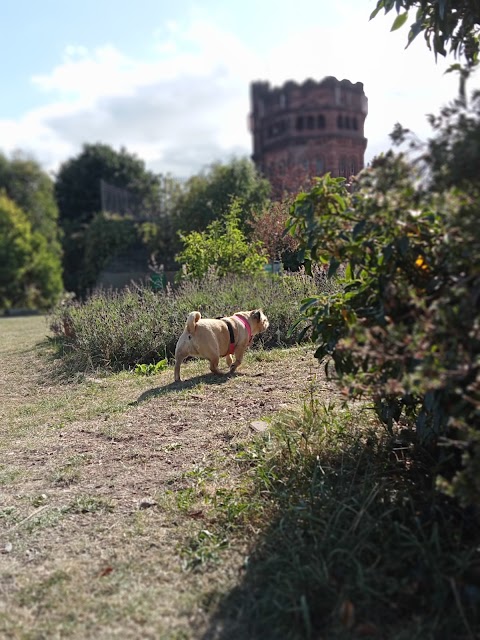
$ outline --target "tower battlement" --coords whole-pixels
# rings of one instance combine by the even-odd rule
[[[251,101],[250,128],[253,138],[253,153],[252,157],[259,170],[273,182],[281,175],[292,174],[307,176],[320,175],[330,172],[333,177],[354,175],[363,168],[367,141],[364,135],[364,124],[368,111],[368,102],[361,82],[353,83],[347,79],[339,80],[331,75],[319,81],[308,79],[300,84],[291,80],[278,87],[273,87],[266,80],[251,83]]]

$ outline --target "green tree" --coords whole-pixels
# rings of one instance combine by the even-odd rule
[[[118,152],[106,144],[97,144],[85,144],[80,154],[62,164],[56,177],[55,192],[60,214],[60,221],[63,226],[69,220],[77,225],[90,222],[94,215],[102,211],[100,181],[102,180],[115,187],[125,189],[136,199],[139,212],[144,216],[158,210],[160,197],[158,176],[146,170],[144,162],[123,148]],[[119,213],[117,210],[109,213]]]
[[[182,267],[184,277],[200,279],[206,275],[209,270],[214,269],[219,276],[230,274],[251,275],[261,272],[268,259],[260,242],[249,243],[239,227],[241,212],[241,206],[238,200],[234,200],[226,213],[221,219],[212,221],[203,232],[193,231],[185,235],[181,234],[183,248],[177,257],[177,261]]]
[[[9,159],[0,153],[0,187],[24,212],[28,217],[34,231],[38,231],[45,237],[55,253],[60,253],[60,232],[58,224],[58,209],[55,198],[53,181],[48,174],[44,172],[36,161],[21,153],[16,153]]]
[[[137,228],[133,220],[115,214],[99,213],[93,219],[87,228],[85,236],[84,261],[84,267],[81,277],[81,285],[84,290],[93,287],[99,274],[110,259],[137,243],[138,239]]]
[[[12,307],[18,306],[45,310],[52,306],[59,298],[63,290],[63,285],[58,261],[49,248],[47,240],[40,232],[34,231],[27,215],[4,192],[0,194],[0,308],[7,310]]]
[[[146,170],[144,162],[122,148],[119,153],[106,144],[85,144],[80,154],[61,165],[55,183],[55,191],[60,212],[60,221],[64,234],[63,244],[64,254],[64,275],[66,288],[79,293],[83,293],[86,281],[82,274],[86,269],[85,255],[88,226],[96,215],[102,211],[101,190],[100,185],[102,180],[114,187],[127,190],[135,202],[136,215],[141,219],[154,218],[159,214],[161,198],[159,177]],[[95,277],[89,265],[89,281]],[[108,213],[118,213],[116,210]]]
[[[181,193],[178,197],[173,212],[174,229],[186,233],[193,231],[203,231],[213,221],[220,218],[229,207],[234,197],[242,202],[239,223],[244,232],[249,231],[246,224],[252,210],[260,210],[267,201],[270,191],[270,183],[260,176],[252,162],[247,159],[234,159],[227,164],[214,164],[204,173],[191,177],[185,184]]]
[[[31,225],[33,232],[37,232],[45,238],[47,250],[51,255],[49,261],[53,269],[61,274],[62,264],[61,232],[58,222],[59,215],[54,192],[54,183],[48,174],[44,172],[38,163],[31,158],[21,153],[14,153],[10,159],[0,153],[0,188],[26,215]]]

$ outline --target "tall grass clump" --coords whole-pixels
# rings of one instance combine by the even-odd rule
[[[267,434],[239,448],[237,458],[240,469],[239,486],[220,499],[212,498],[213,509],[208,515],[210,537],[224,541],[225,549],[237,545],[251,547],[241,583],[218,603],[212,628],[229,628],[232,637],[308,639],[367,637],[397,640],[448,638],[474,638],[480,629],[478,570],[480,566],[479,539],[474,517],[433,488],[427,480],[418,455],[414,461],[411,443],[399,432],[392,437],[364,407],[347,409],[320,402],[312,394],[299,414],[280,417]],[[191,548],[195,549],[195,570],[209,570],[209,556],[202,551],[201,531]],[[234,511],[234,505],[248,505],[248,509]],[[258,532],[253,546],[250,531]]]
[[[229,315],[237,311],[263,308],[270,321],[270,328],[253,344],[268,348],[279,344],[286,345],[295,343],[295,337],[289,335],[289,329],[297,319],[300,302],[306,296],[316,293],[324,284],[322,277],[311,277],[301,272],[280,277],[263,276],[254,278],[234,277],[221,278],[210,272],[202,281],[185,281],[176,288],[169,287],[157,293],[146,285],[130,287],[120,291],[96,291],[87,300],[58,307],[51,315],[50,322],[61,356],[71,371],[99,370],[116,371],[130,368],[139,362],[148,363],[173,356],[177,339],[183,330],[188,313],[198,309],[204,317],[217,317]]]

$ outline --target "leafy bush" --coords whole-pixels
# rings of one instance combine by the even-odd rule
[[[250,223],[252,239],[259,242],[264,246],[270,262],[278,260],[282,261],[284,265],[294,260],[295,251],[298,243],[292,235],[284,233],[293,196],[286,196],[280,201],[274,201],[266,203],[261,210],[252,212]]]
[[[329,263],[329,274],[333,276],[342,262],[346,267],[342,290],[331,296],[312,296],[302,303],[303,318],[310,322],[317,345],[316,358],[331,356],[340,382],[350,396],[371,395],[380,418],[389,427],[400,421],[415,426],[421,443],[434,444],[448,437],[449,447],[437,448],[436,463],[445,475],[457,474],[449,489],[458,490],[465,501],[480,501],[480,476],[477,472],[480,449],[480,323],[479,314],[480,286],[480,237],[478,230],[479,193],[454,190],[435,192],[422,189],[416,169],[402,157],[389,153],[374,160],[371,168],[361,174],[353,194],[348,192],[342,179],[322,178],[309,193],[300,194],[292,207],[290,227],[300,236],[307,263],[317,260]]]
[[[262,308],[269,316],[270,328],[255,341],[254,346],[270,347],[280,344],[292,344],[296,338],[289,336],[289,329],[298,316],[298,310],[301,299],[318,291],[323,282],[301,273],[282,276],[261,276],[255,279],[236,277],[220,278],[212,271],[201,281],[185,281],[178,288],[155,292],[146,287],[129,288],[121,292],[98,291],[83,303],[75,302],[66,306],[59,306],[50,318],[50,325],[56,337],[66,366],[72,371],[82,371],[92,369],[119,370],[133,367],[138,363],[150,364],[173,356],[177,339],[183,330],[188,312],[198,309],[206,318],[228,315],[242,309]]]
[[[183,277],[199,279],[205,276],[209,269],[214,269],[219,276],[224,276],[231,274],[252,275],[260,272],[267,260],[262,244],[258,242],[249,243],[240,228],[240,220],[241,206],[239,200],[233,200],[228,210],[224,215],[222,219],[211,222],[204,232],[193,231],[187,235],[179,235],[184,245],[183,249],[176,258],[183,270]]]
[[[34,230],[26,214],[8,197],[0,191],[0,309],[8,309],[15,306],[20,306],[32,309],[47,309],[57,302],[63,290],[63,286],[59,260],[54,252],[50,250],[46,237],[39,232]]]

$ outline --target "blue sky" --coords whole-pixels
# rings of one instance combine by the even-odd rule
[[[251,154],[251,139],[247,127],[250,81],[267,80],[277,86],[288,80],[321,79],[327,75],[362,83],[370,103],[365,132],[368,142],[366,161],[390,147],[388,135],[398,120],[424,138],[430,134],[425,115],[436,112],[456,94],[456,76],[443,72],[453,60],[435,62],[421,36],[405,51],[407,27],[390,34],[394,15],[380,16],[368,22],[376,0],[243,0],[239,2],[224,0],[1,0],[0,71],[3,85],[0,106],[0,150],[8,155],[17,149],[34,156],[45,169],[54,173],[62,162],[79,153],[83,143],[101,142],[136,153],[152,170],[187,178],[213,162]],[[478,86],[478,75],[471,86]]]

